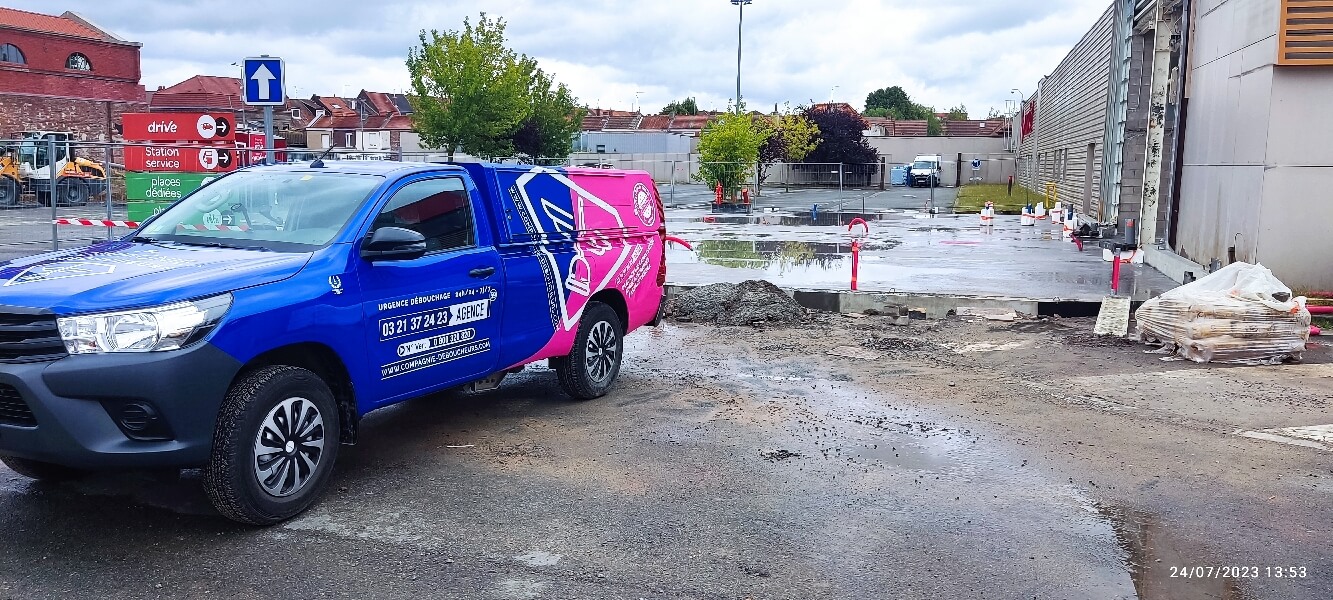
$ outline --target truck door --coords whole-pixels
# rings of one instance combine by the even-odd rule
[[[461,176],[432,175],[408,180],[390,193],[366,232],[367,237],[380,227],[398,227],[417,231],[426,238],[427,254],[418,258],[391,260],[363,259],[358,268],[364,302],[372,380],[379,381],[380,389],[366,394],[369,404],[378,405],[476,379],[491,373],[497,367],[498,299],[502,279],[500,257],[491,242],[488,229],[477,227],[481,211]]]

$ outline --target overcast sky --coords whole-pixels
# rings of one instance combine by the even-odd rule
[[[726,0],[511,0],[506,2],[377,0],[301,2],[237,0],[9,0],[7,5],[40,13],[71,9],[126,39],[142,42],[142,83],[152,88],[170,85],[196,74],[239,76],[233,63],[246,56],[269,54],[286,59],[289,96],[354,94],[360,90],[401,91],[407,87],[405,56],[422,29],[455,29],[482,10],[507,20],[510,47],[534,57],[589,106],[654,112],[673,99],[695,96],[702,108],[722,109],[735,94],[738,9]],[[1050,72],[1106,9],[1110,0],[756,0],[744,9],[742,93],[750,109],[770,110],[775,103],[805,104],[833,99],[862,108],[869,91],[899,84],[917,101],[943,109],[962,102],[975,118],[984,117],[989,107],[1003,108],[1012,88],[1031,94],[1039,77]]]

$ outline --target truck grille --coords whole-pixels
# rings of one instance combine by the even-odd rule
[[[13,425],[24,427],[35,427],[37,423],[32,412],[16,388],[7,384],[0,384],[0,424]]]
[[[0,313],[0,362],[23,362],[55,359],[68,355],[60,335],[55,317],[50,315]]]

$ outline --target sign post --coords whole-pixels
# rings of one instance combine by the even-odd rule
[[[285,62],[280,58],[262,55],[258,57],[246,58],[243,62],[243,101],[248,106],[264,106],[264,145],[266,149],[266,163],[274,162],[273,143],[273,107],[285,105]]]

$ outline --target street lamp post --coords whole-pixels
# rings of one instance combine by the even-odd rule
[[[736,111],[738,115],[741,111],[741,69],[742,47],[743,15],[743,6],[751,4],[752,0],[730,0],[731,3],[738,6],[738,34],[737,57],[736,97]]]

